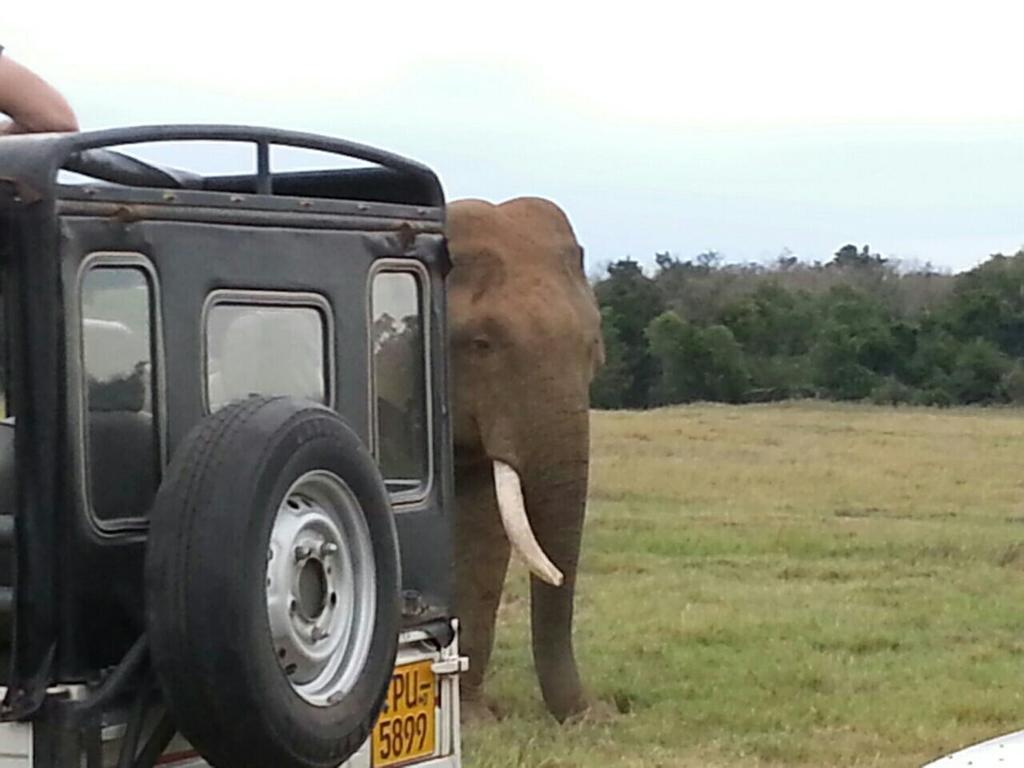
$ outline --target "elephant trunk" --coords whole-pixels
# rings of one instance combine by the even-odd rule
[[[576,664],[572,635],[575,588],[586,502],[588,473],[587,451],[588,427],[584,416],[581,436],[578,424],[576,434],[582,444],[567,456],[563,454],[559,460],[532,467],[525,472],[525,493],[530,522],[540,546],[563,575],[562,585],[554,586],[534,576],[531,580],[531,626],[533,657],[544,700],[549,710],[560,722],[585,710],[588,705]]]

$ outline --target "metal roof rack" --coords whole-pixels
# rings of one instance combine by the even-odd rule
[[[393,203],[437,207],[445,202],[439,180],[429,168],[415,161],[358,143],[313,134],[257,127],[221,125],[163,125],[134,127],[78,133],[24,135],[4,138],[0,143],[0,175],[27,187],[23,192],[34,197],[59,197],[57,175],[60,170],[72,171],[107,184],[134,187],[293,196]],[[205,175],[184,169],[162,167],[110,148],[134,144],[185,141],[221,141],[253,144],[255,151],[255,171],[249,174]],[[270,166],[271,146],[293,147],[321,152],[368,163],[368,167],[273,173]]]

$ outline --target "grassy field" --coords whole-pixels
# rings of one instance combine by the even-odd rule
[[[557,727],[543,711],[529,656],[526,575],[515,566],[506,591],[489,690],[505,704],[507,715],[497,724],[476,726],[465,733],[465,763],[471,768],[523,766],[913,766],[965,744],[1024,725],[1024,411],[903,409],[799,403],[740,407],[701,405],[640,413],[595,414],[591,498],[578,603],[577,642],[581,665],[592,691],[623,714],[570,727]]]

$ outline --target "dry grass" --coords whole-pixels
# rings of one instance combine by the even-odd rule
[[[741,407],[702,405],[641,413],[600,413],[595,416],[592,490],[578,609],[578,649],[584,673],[596,694],[625,713],[606,721],[564,728],[551,724],[540,705],[528,650],[525,576],[518,567],[509,581],[490,686],[508,710],[504,721],[466,731],[466,764],[472,768],[516,766],[913,766],[960,745],[1024,725],[1024,473],[1024,411],[899,409],[800,403]]]

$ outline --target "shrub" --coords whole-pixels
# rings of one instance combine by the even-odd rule
[[[957,356],[955,367],[950,376],[951,389],[956,401],[963,403],[984,403],[999,399],[1000,395],[1000,384],[1003,377],[1010,369],[1012,364],[1008,357],[991,342],[979,338],[964,344]]]
[[[879,405],[896,405],[910,403],[916,394],[914,390],[894,377],[888,377],[872,389],[870,396],[872,402]]]
[[[943,388],[935,387],[917,390],[914,390],[910,400],[911,404],[921,406],[951,407],[955,401],[953,395],[947,390]]]
[[[999,389],[1003,399],[1010,403],[1017,405],[1024,404],[1024,365],[1019,359],[1001,378]]]

